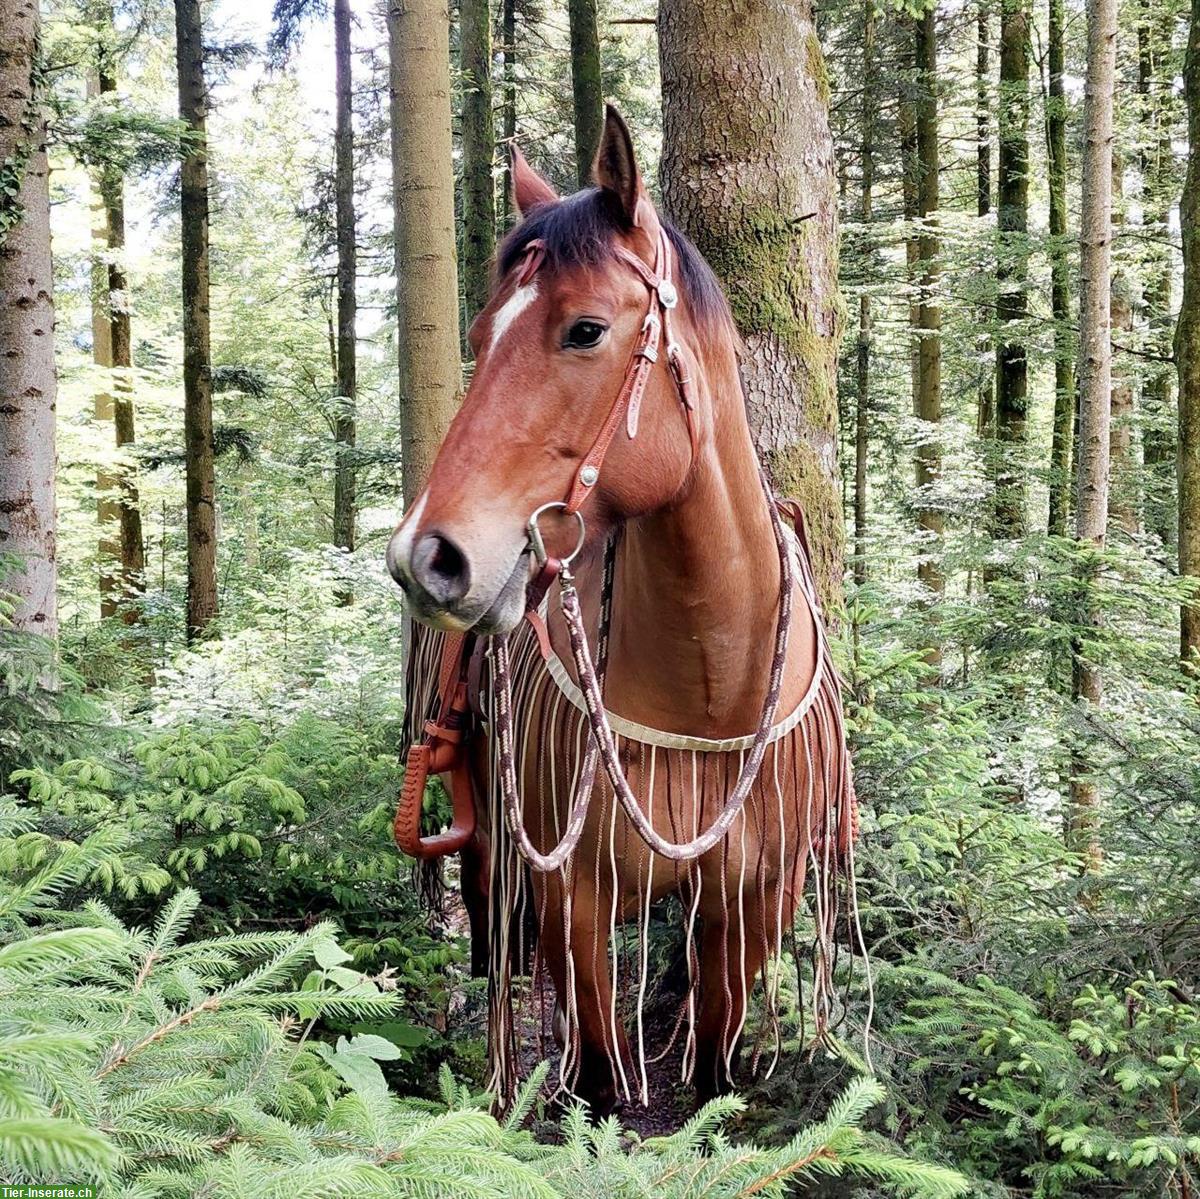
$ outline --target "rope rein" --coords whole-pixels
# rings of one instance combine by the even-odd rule
[[[605,553],[597,657],[593,665],[574,577],[567,566],[560,571],[560,599],[589,722],[590,735],[564,836],[548,855],[534,848],[523,826],[522,807],[513,752],[512,693],[507,635],[494,638],[493,650],[497,696],[496,730],[499,750],[500,780],[508,826],[519,852],[532,868],[545,873],[560,868],[577,845],[587,818],[597,759],[602,760],[613,790],[636,831],[653,852],[678,863],[695,859],[715,848],[727,834],[758,778],[779,704],[791,626],[793,582],[792,561],[782,522],[764,474],[759,476],[771,518],[780,566],[779,612],[767,691],[754,737],[736,783],[721,812],[707,830],[686,843],[669,842],[658,833],[642,809],[622,767],[602,695],[607,668],[615,562],[615,539],[608,542]]]

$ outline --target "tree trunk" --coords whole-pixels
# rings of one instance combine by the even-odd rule
[[[1134,382],[1128,367],[1121,364],[1114,353],[1112,357],[1112,381],[1109,434],[1110,463],[1108,497],[1108,512],[1111,519],[1126,533],[1135,533],[1140,529],[1139,466],[1136,462],[1133,432],[1135,417]],[[1130,341],[1134,325],[1132,283],[1126,271],[1118,266],[1111,270],[1110,297],[1110,323],[1114,342],[1122,334]],[[1114,231],[1124,223],[1123,163],[1114,151],[1112,155],[1112,224]]]
[[[1026,438],[1027,372],[1026,350],[1020,331],[1003,327],[1021,323],[1026,317],[1028,185],[1029,48],[1027,0],[1001,0],[998,192],[997,318],[1002,328],[997,353],[994,454],[995,501],[993,535],[1002,539],[1022,536],[1025,529],[1025,465],[1023,460]]]
[[[1173,176],[1175,156],[1172,144],[1173,68],[1164,73],[1164,57],[1168,62],[1175,16],[1144,0],[1138,27],[1140,117],[1147,140],[1141,163],[1146,265],[1143,297],[1150,352],[1157,356],[1145,374],[1142,392],[1145,478],[1144,519],[1146,528],[1157,535],[1167,547],[1176,543],[1175,469],[1176,447],[1172,353],[1173,258],[1171,248],[1170,214],[1176,188]]]
[[[124,178],[119,170],[107,165],[100,170],[99,186],[102,215],[98,230],[104,251],[99,290],[94,289],[93,306],[94,362],[108,367],[109,386],[96,396],[96,417],[112,422],[117,451],[126,454],[113,473],[98,481],[101,491],[98,510],[101,526],[101,614],[108,617],[119,611],[126,624],[135,624],[142,618],[137,600],[144,591],[145,551],[136,463],[131,454],[136,441],[130,293],[124,260],[125,241]],[[100,96],[116,92],[115,30],[112,5],[105,0],[98,7],[98,54],[97,91]],[[119,536],[114,546],[104,530],[109,523],[117,525]],[[104,566],[105,559],[118,563],[116,575]]]
[[[976,182],[977,216],[984,219],[991,212],[991,157],[992,151],[990,125],[990,25],[988,0],[979,0],[976,16]],[[988,369],[981,370],[977,390],[977,431],[980,436],[990,436],[994,419],[994,370],[990,367],[991,338],[985,331],[977,338],[976,349],[980,363],[989,362]],[[986,329],[994,316],[986,306],[980,314],[980,325]]]
[[[513,213],[512,182],[509,150],[516,142],[516,0],[502,0],[503,77],[502,134],[505,149],[502,155],[504,163],[503,214],[505,230],[512,225]]]
[[[1077,461],[1076,536],[1080,542],[1098,551],[1104,547],[1108,506],[1109,470],[1109,421],[1112,379],[1110,334],[1113,99],[1115,68],[1116,0],[1088,0],[1088,42],[1080,242],[1080,417]],[[1097,822],[1097,790],[1085,752],[1077,745],[1073,763],[1067,826],[1069,845],[1082,855],[1085,871],[1096,871],[1101,859]],[[1081,643],[1074,647],[1073,694],[1080,707],[1097,707],[1102,700],[1100,665],[1086,660]],[[1089,566],[1083,578],[1081,623],[1098,628],[1101,610],[1094,597],[1095,573]]]
[[[208,182],[206,131],[207,97],[205,80],[200,0],[175,0],[179,105],[180,119],[196,135],[183,157],[181,172],[181,223],[184,366],[184,417],[187,529],[187,639],[201,637],[217,613],[215,474],[213,435],[209,297]]]
[[[991,146],[989,96],[990,58],[990,28],[988,0],[979,0],[976,16],[976,73],[975,77],[976,93],[976,181],[977,215],[984,216],[991,211]]]
[[[114,386],[109,265],[111,258],[111,232],[105,196],[104,171],[99,171],[96,180],[96,193],[92,207],[92,251],[91,296],[92,361],[96,369],[93,396],[93,416],[99,427],[111,426],[114,416]],[[102,460],[96,471],[96,494],[98,581],[101,619],[115,616],[119,610],[120,582],[120,560],[118,480],[111,463]],[[89,96],[100,95],[102,88],[102,74],[88,79]]]
[[[908,322],[910,331],[916,329],[918,320],[917,287],[919,253],[917,231],[919,209],[916,116],[916,91],[919,86],[919,70],[914,52],[916,44],[915,19],[903,13],[898,19],[901,33],[909,48],[908,52],[901,52],[900,61],[908,77],[907,83],[901,87],[897,110],[901,183],[901,195],[905,234],[905,283],[908,296]],[[919,356],[915,337],[910,337],[909,354],[910,394],[915,395],[918,389]]]
[[[932,596],[939,596],[945,588],[939,559],[945,518],[934,493],[941,471],[940,423],[941,419],[941,318],[939,294],[939,240],[937,222],[939,187],[936,10],[935,3],[914,22],[918,88],[915,110],[918,227],[917,248],[917,369],[913,408],[921,427],[915,467],[917,519],[922,538],[917,577]],[[929,650],[931,664],[941,659],[935,648]]]
[[[1065,0],[1049,0],[1048,56],[1049,76],[1046,128],[1048,154],[1049,218],[1051,273],[1051,305],[1054,328],[1055,395],[1050,465],[1048,532],[1065,537],[1068,528],[1072,443],[1075,403],[1074,363],[1076,351],[1070,308],[1070,276],[1066,193],[1068,173],[1066,138],[1068,109],[1064,88],[1064,46]]]
[[[577,177],[580,188],[590,184],[592,167],[603,126],[603,90],[597,14],[597,0],[568,0]]]
[[[333,525],[333,544],[352,552],[356,545],[356,473],[353,459],[356,440],[357,358],[356,331],[357,296],[356,292],[357,258],[354,194],[354,153],[351,20],[350,0],[335,0],[334,11],[336,98],[335,147],[335,181],[337,264],[337,404],[334,421],[335,459]]]
[[[142,618],[136,600],[144,592],[145,551],[136,463],[132,455],[136,439],[131,320],[129,286],[124,264],[125,224],[123,179],[116,172],[109,172],[105,185],[110,261],[108,269],[108,287],[113,385],[112,417],[116,447],[126,454],[118,469],[121,588],[123,603],[121,614],[126,623],[135,624]]]
[[[1179,383],[1178,450],[1177,454],[1179,573],[1200,585],[1200,0],[1192,0],[1184,77],[1189,146],[1187,172],[1180,203],[1180,218],[1184,263],[1182,301],[1174,341]],[[1194,601],[1181,607],[1181,657],[1191,670],[1200,672],[1200,594]]]
[[[836,465],[836,368],[840,329],[834,156],[828,117],[829,87],[809,4],[763,5],[753,0],[734,0],[719,10],[701,0],[662,0],[658,22],[664,122],[662,185],[667,212],[697,244],[723,282],[745,345],[743,375],[749,417],[757,448],[780,493],[796,495],[804,506],[816,560],[816,572],[827,607],[840,608],[844,531]]]
[[[399,393],[405,502],[411,503],[421,489],[462,393],[452,157],[449,56],[449,18],[445,4],[435,0],[388,0],[393,189],[398,322]]]
[[[463,269],[467,325],[487,303],[490,279],[490,267],[495,245],[495,193],[493,172],[495,145],[492,104],[491,61],[491,25],[489,0],[460,0],[460,64],[463,92],[461,130],[463,165]]]
[[[854,557],[853,572],[856,585],[861,586],[866,582],[868,572],[866,546],[868,528],[867,475],[869,435],[871,344],[871,298],[865,281],[859,298],[858,331],[856,351],[855,457],[854,464]],[[861,109],[861,176],[860,221],[863,227],[862,242],[864,259],[869,263],[873,252],[871,229],[875,168],[874,149],[875,103],[875,0],[865,0],[863,11],[864,25]]]
[[[54,357],[54,317],[47,161],[39,43],[38,0],[0,0],[0,23],[5,35],[0,57],[0,162],[15,174],[16,195],[0,190],[0,346],[0,463],[0,554],[18,556],[15,567],[0,574],[0,588],[16,598],[12,619],[14,629],[54,637],[58,632],[56,598],[55,409],[57,384]]]

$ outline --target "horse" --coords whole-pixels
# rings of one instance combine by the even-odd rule
[[[777,961],[809,878],[815,877],[813,1000],[818,1035],[828,1026],[838,913],[853,918],[852,872],[856,809],[837,681],[797,509],[774,503],[755,455],[739,375],[740,341],[718,280],[693,245],[658,212],[641,176],[628,127],[609,106],[590,186],[564,199],[512,148],[511,178],[519,222],[498,248],[489,301],[469,327],[475,370],[425,483],[389,541],[386,562],[417,620],[443,635],[412,650],[410,735],[428,750],[397,816],[397,840],[423,857],[459,850],[476,968],[491,977],[489,1045],[495,1089],[511,1097],[521,1049],[509,1002],[525,926],[535,927],[536,955],[553,983],[561,1084],[600,1113],[649,1095],[643,1020],[650,904],[673,894],[684,912],[689,987],[676,1032],[687,1023],[681,1070],[701,1101],[731,1088],[755,980],[763,975],[778,1059]],[[449,833],[423,840],[416,832],[426,773],[454,772],[455,820]],[[630,921],[637,924],[636,1030],[618,1015],[615,933]]]

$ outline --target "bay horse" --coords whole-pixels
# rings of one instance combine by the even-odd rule
[[[410,661],[409,734],[427,756],[411,759],[396,840],[421,857],[460,850],[476,969],[489,972],[491,1081],[502,1102],[512,1096],[521,1049],[510,1001],[524,926],[536,926],[536,953],[553,981],[561,1082],[602,1114],[622,1100],[649,1101],[644,1020],[650,904],[673,893],[684,911],[689,989],[675,1032],[687,1024],[681,1068],[702,1100],[730,1087],[754,980],[762,974],[778,1058],[775,961],[810,877],[815,937],[812,1000],[819,1035],[829,1021],[838,912],[854,922],[852,876],[856,812],[840,697],[803,536],[786,530],[760,470],[747,422],[738,366],[740,344],[720,284],[694,247],[658,214],[644,184],[626,125],[610,106],[594,170],[595,186],[561,199],[514,147],[511,178],[520,221],[499,248],[490,299],[469,330],[475,372],[424,486],[390,540],[386,560],[418,620],[443,634],[417,640]],[[449,833],[421,839],[417,825],[428,770],[454,776],[455,822]],[[618,970],[615,932],[636,922],[637,962]],[[635,1001],[632,1035],[617,1007],[622,973]]]

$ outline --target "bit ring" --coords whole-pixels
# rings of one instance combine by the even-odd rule
[[[548,554],[539,527],[539,518],[546,512],[552,510],[567,511],[567,504],[563,501],[552,501],[539,506],[530,516],[527,522],[528,545],[540,567],[546,564]],[[563,567],[567,567],[578,555],[582,549],[586,538],[586,526],[582,514],[577,510],[571,513],[578,522],[578,537],[574,549],[560,560]]]

